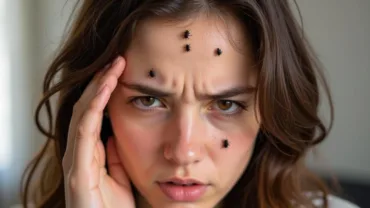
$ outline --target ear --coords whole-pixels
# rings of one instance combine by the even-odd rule
[[[108,138],[107,145],[106,153],[107,155],[107,165],[109,174],[115,182],[116,182],[121,186],[130,190],[131,190],[131,185],[124,167],[119,158],[116,146],[116,139],[112,136]]]

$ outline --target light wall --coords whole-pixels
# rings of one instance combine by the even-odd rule
[[[9,106],[11,118],[3,117],[5,110],[1,109],[0,124],[6,123],[11,128],[7,130],[10,136],[5,138],[3,136],[0,141],[6,140],[10,148],[6,154],[0,154],[3,167],[0,167],[0,207],[8,207],[12,204],[19,202],[19,196],[18,192],[19,188],[21,174],[27,163],[40,149],[45,140],[36,129],[34,122],[34,111],[41,96],[42,82],[47,66],[50,61],[54,51],[62,38],[63,28],[67,20],[75,0],[35,0],[31,1],[27,0],[0,0],[0,6],[5,6],[5,8],[0,8],[0,11],[6,11],[0,14],[0,23],[6,23],[1,25],[0,35],[2,31],[5,35],[0,41],[0,51],[7,51],[6,55],[0,54],[3,58],[9,61],[8,65],[0,63],[1,76],[0,81],[7,80],[6,74],[10,77],[9,82],[0,82],[1,92],[10,91],[1,99],[0,103],[9,103]],[[6,126],[1,126],[2,132],[6,132],[5,130]],[[7,105],[1,104],[2,108]],[[8,86],[2,86],[9,83]]]
[[[327,140],[320,149],[321,159],[310,163],[311,164],[327,174],[330,169],[334,170],[338,175],[351,180],[365,180],[370,182],[370,152],[368,151],[370,147],[370,111],[368,107],[370,100],[370,14],[370,1],[366,0],[311,0],[309,1],[303,0],[298,1],[304,20],[304,28],[325,67],[327,71],[327,76],[331,85],[335,108],[335,120],[332,132]],[[323,111],[328,110],[324,106]]]
[[[330,169],[342,177],[370,183],[370,154],[368,150],[370,146],[370,112],[367,107],[370,102],[370,31],[370,0],[297,0],[304,19],[305,31],[312,42],[326,68],[330,85],[332,89],[336,113],[334,128],[326,142],[321,146],[320,150],[322,159],[308,162],[312,166],[327,175]],[[17,202],[17,194],[20,175],[27,161],[38,151],[45,139],[37,132],[33,122],[33,115],[35,107],[41,93],[41,86],[43,75],[53,53],[62,37],[63,29],[75,0],[62,1],[58,0],[14,0],[10,1],[0,0],[0,7],[5,1],[6,7],[5,12],[6,24],[0,26],[6,28],[6,40],[1,40],[8,49],[9,53],[1,57],[9,57],[9,67],[2,66],[1,75],[8,73],[11,81],[2,85],[2,92],[11,89],[3,99],[8,100],[12,117],[5,120],[6,117],[0,117],[0,123],[10,123],[8,130],[10,137],[0,139],[11,144],[9,166],[0,168],[0,207],[6,207],[13,203]],[[324,106],[322,111],[324,112],[328,109]]]

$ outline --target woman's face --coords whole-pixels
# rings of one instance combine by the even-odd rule
[[[127,66],[109,102],[108,107],[119,156],[131,180],[140,193],[139,207],[175,208],[180,207],[214,207],[219,205],[225,195],[230,191],[244,171],[250,160],[259,126],[257,121],[258,113],[254,99],[256,80],[255,69],[252,68],[253,60],[245,30],[238,22],[231,18],[222,19],[214,17],[199,17],[191,21],[180,23],[171,23],[160,20],[147,20],[138,25],[134,39],[125,55]],[[222,148],[225,138],[229,143],[229,148]],[[190,36],[187,40],[184,35],[185,30],[190,30]],[[216,52],[217,47],[223,51],[219,57]],[[150,69],[155,72],[154,77],[149,76]],[[190,51],[185,51],[186,44],[190,44]]]

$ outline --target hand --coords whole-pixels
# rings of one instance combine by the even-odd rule
[[[108,175],[105,166],[105,153],[103,144],[100,135],[103,112],[112,92],[117,86],[118,79],[121,75],[125,67],[125,62],[122,57],[118,57],[110,67],[96,74],[83,93],[78,102],[74,106],[68,134],[67,148],[62,163],[63,167],[66,202],[66,208],[112,208],[117,207],[134,208],[135,204],[130,185],[129,180],[117,155],[115,144],[113,138],[108,138],[107,151],[108,168],[111,175]]]

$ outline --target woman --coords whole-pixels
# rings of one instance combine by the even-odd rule
[[[81,8],[65,43],[46,74],[44,85],[44,96],[37,109],[36,119],[39,129],[49,138],[43,150],[29,167],[26,177],[23,197],[24,203],[29,200],[37,201],[39,207],[66,207],[70,208],[101,207],[174,207],[332,207],[339,199],[330,200],[326,186],[305,168],[304,158],[308,151],[324,140],[331,126],[326,127],[318,116],[318,107],[321,96],[318,91],[320,82],[332,105],[328,88],[321,71],[319,64],[294,18],[287,0],[274,1],[240,0],[223,1],[219,0],[114,0],[110,1],[84,0]],[[49,129],[45,129],[39,122],[39,111],[45,105],[49,116]],[[32,192],[31,184],[40,177],[35,170],[39,166],[44,168],[38,192]],[[49,98],[58,93],[59,99],[54,120],[52,115]],[[62,75],[56,84],[51,84],[60,71]],[[29,193],[41,193],[35,197]],[[49,161],[41,166],[43,160]]]

